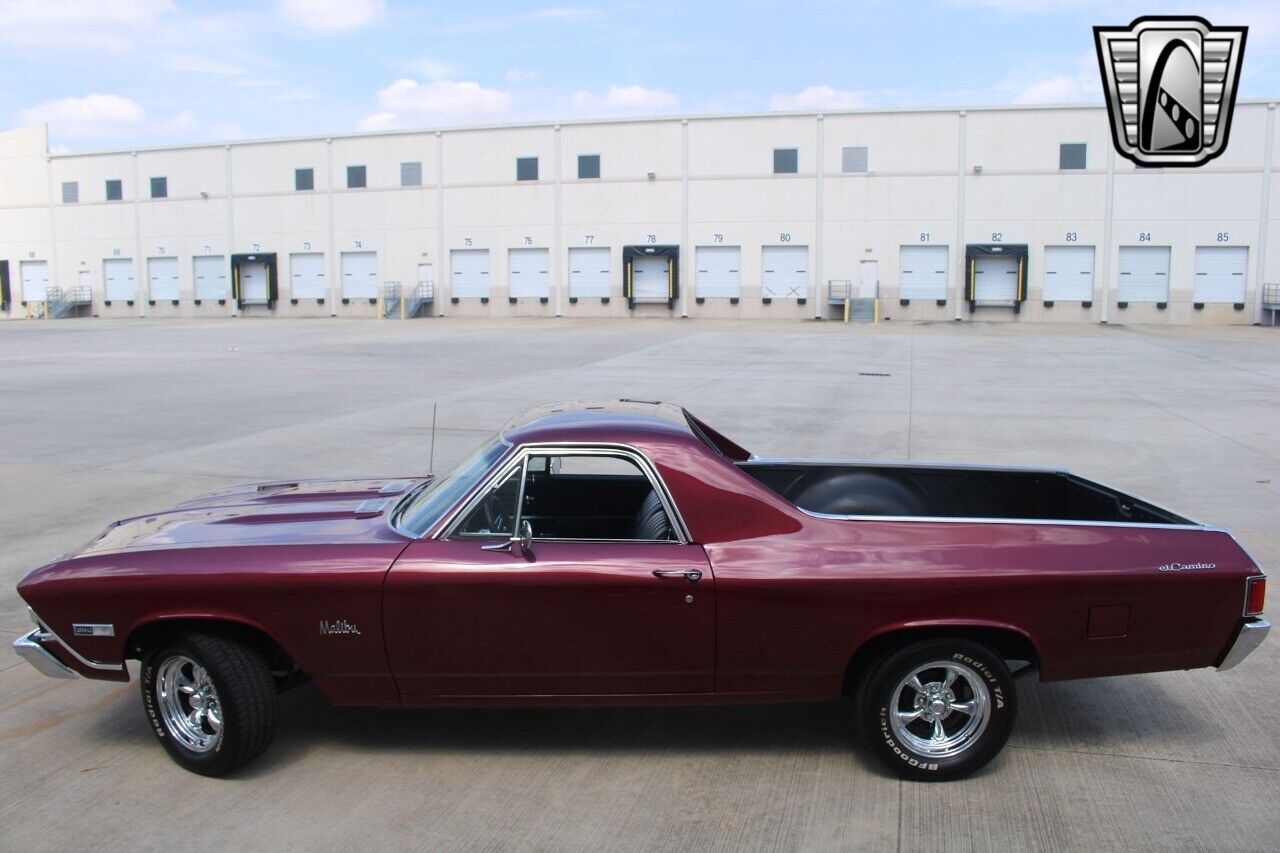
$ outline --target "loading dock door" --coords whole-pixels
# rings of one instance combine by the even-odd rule
[[[239,267],[240,281],[240,301],[247,304],[264,304],[269,302],[268,272],[266,263],[261,261],[242,262]]]
[[[47,298],[47,287],[48,283],[47,266],[47,261],[39,260],[29,260],[20,262],[20,270],[22,285],[22,300],[26,302],[44,302]]]
[[[154,301],[175,301],[179,299],[179,281],[178,258],[170,256],[148,258],[149,282],[149,300]]]
[[[949,248],[942,245],[902,245],[900,251],[899,299],[946,300],[948,287]]]
[[[455,249],[450,252],[452,287],[451,298],[487,298],[489,294],[489,251],[485,249]]]
[[[1168,301],[1169,283],[1170,246],[1122,246],[1119,250],[1119,270],[1117,294],[1117,301],[1131,303],[1163,303]]]
[[[608,247],[569,248],[569,294],[571,298],[593,297],[608,298],[611,294],[611,251]]]
[[[509,296],[513,298],[549,298],[549,250],[544,248],[509,249]]]
[[[292,253],[290,257],[291,291],[291,299],[324,299],[328,296],[325,276],[325,262],[323,253]]]
[[[696,264],[695,297],[700,298],[741,298],[740,277],[740,246],[698,246],[696,250],[695,260]]]
[[[104,278],[105,282],[104,299],[108,301],[122,300],[131,301],[136,298],[136,288],[134,276],[132,258],[112,258],[104,261]]]
[[[1202,246],[1196,248],[1195,263],[1195,283],[1193,289],[1193,303],[1220,303],[1241,304],[1245,302],[1247,279],[1248,247],[1214,247]]]
[[[636,257],[632,264],[632,299],[636,302],[652,303],[657,302],[666,303],[670,297],[669,259],[665,256],[655,255]]]
[[[795,299],[806,299],[808,294],[808,246],[764,246],[762,250],[762,297],[768,299],[790,298]]]
[[[194,298],[200,300],[224,300],[228,298],[229,292],[227,281],[227,268],[225,258],[221,256],[198,256],[193,259],[194,275]]]
[[[376,299],[378,295],[377,260],[376,252],[349,252],[341,254],[342,298],[357,298]]]
[[[1088,302],[1093,300],[1093,286],[1094,246],[1045,246],[1043,301]]]
[[[1018,257],[976,256],[974,299],[978,302],[1016,302],[1018,294]]]

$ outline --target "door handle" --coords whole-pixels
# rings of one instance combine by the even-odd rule
[[[703,573],[697,569],[682,570],[684,569],[656,569],[651,573],[658,578],[673,578],[682,577],[691,582],[696,582],[702,579]]]

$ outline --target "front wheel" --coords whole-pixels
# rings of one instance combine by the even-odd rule
[[[1016,694],[1013,679],[1003,659],[988,647],[971,641],[939,639],[917,642],[887,655],[873,667],[859,689],[856,706],[859,728],[871,752],[901,777],[921,781],[941,781],[965,777],[991,761],[1002,749],[1012,729],[1016,713]]]
[[[252,648],[221,637],[196,633],[162,642],[143,660],[141,684],[143,702],[152,730],[171,757],[184,768],[201,775],[220,776],[248,762],[263,752],[273,739],[276,717],[276,688],[265,660]]]

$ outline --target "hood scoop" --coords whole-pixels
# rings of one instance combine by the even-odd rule
[[[354,513],[356,517],[361,518],[373,517],[381,514],[392,501],[388,498],[380,499],[369,499],[362,502],[356,507]]]

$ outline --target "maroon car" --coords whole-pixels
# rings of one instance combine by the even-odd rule
[[[905,778],[942,779],[963,776],[990,761],[1005,744],[1016,714],[1015,676],[1035,672],[1045,681],[1237,664],[1265,638],[1265,576],[1230,534],[1058,469],[758,459],[677,406],[625,401],[545,407],[515,418],[446,477],[278,482],[224,490],[168,510],[118,521],[84,547],[32,572],[18,586],[37,627],[15,643],[18,653],[47,675],[127,681],[126,659],[140,659],[142,700],[155,735],[179,764],[200,774],[223,774],[260,754],[273,738],[277,692],[308,679],[335,705],[388,707],[631,704],[806,701],[852,696],[858,726],[871,750]]]

